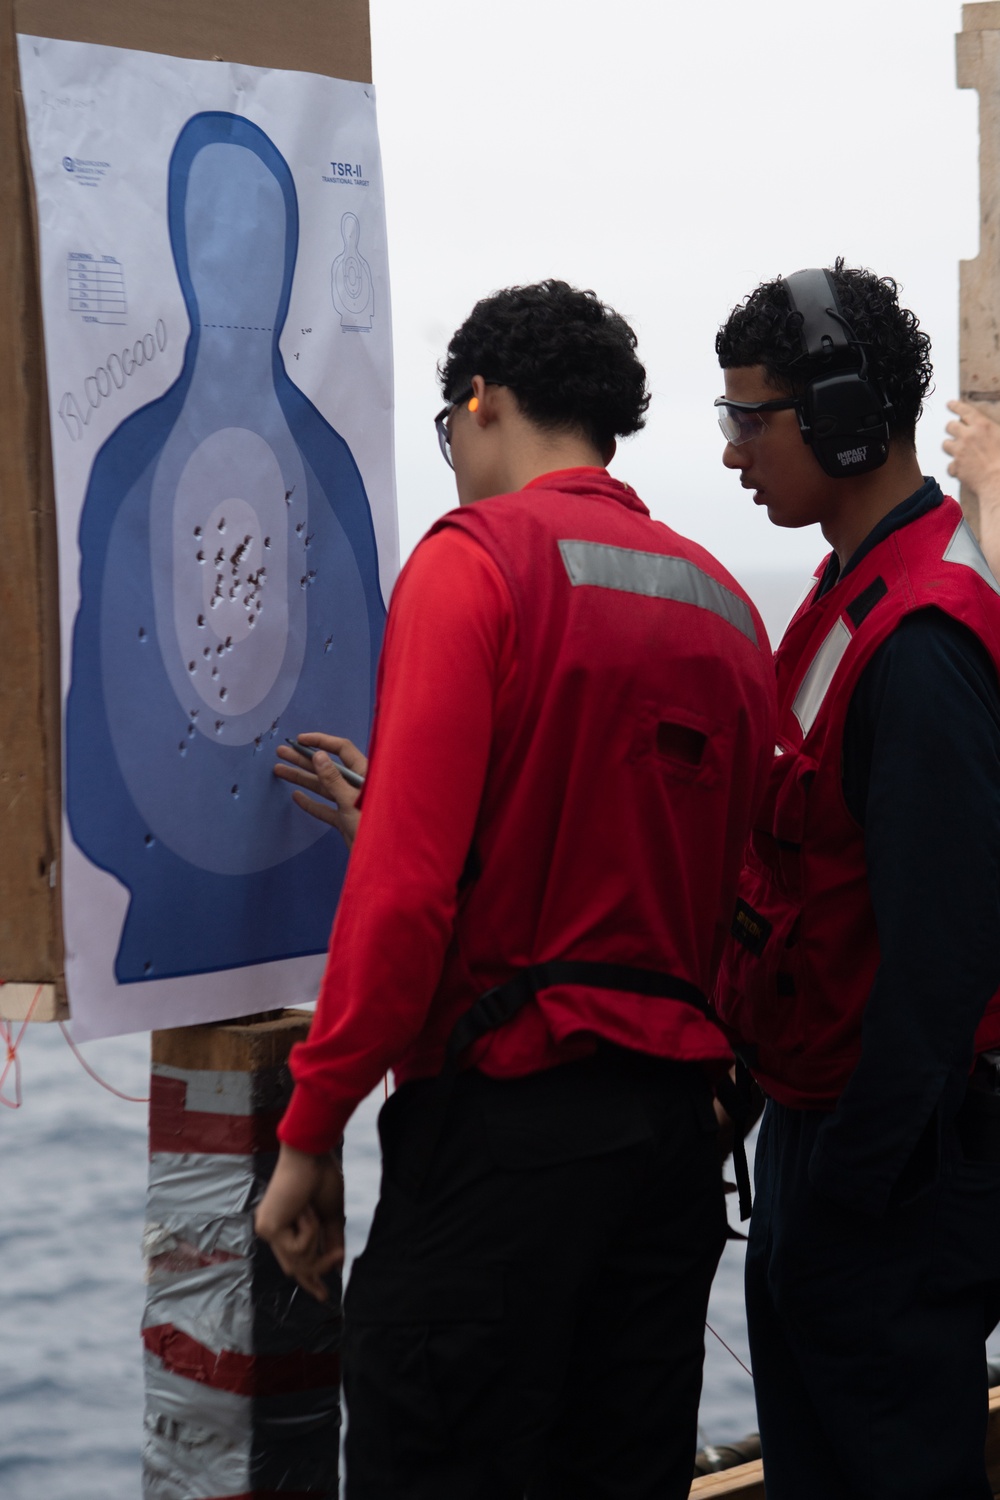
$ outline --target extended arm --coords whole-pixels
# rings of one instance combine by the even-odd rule
[[[404,1054],[425,1024],[451,936],[460,878],[471,844],[489,757],[497,680],[505,674],[511,631],[509,594],[496,568],[474,542],[444,532],[421,545],[398,584],[387,627],[363,813],[331,938],[329,959],[308,1041],[292,1050],[291,1065],[297,1088],[279,1130],[282,1145],[276,1169],[257,1214],[257,1230],[272,1246],[281,1264],[307,1290],[320,1297],[322,1271],[343,1254],[325,1163],[354,1108]]]

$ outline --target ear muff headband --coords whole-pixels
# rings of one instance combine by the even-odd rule
[[[888,421],[892,408],[868,374],[866,355],[842,313],[834,282],[824,269],[806,269],[785,278],[784,285],[791,308],[802,316],[803,357],[815,371],[802,394],[799,418],[803,439],[809,444],[824,471],[832,477],[853,477],[884,465],[889,451]]]

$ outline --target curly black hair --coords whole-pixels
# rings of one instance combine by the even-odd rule
[[[550,279],[534,285],[505,288],[479,301],[452,339],[438,372],[445,399],[451,402],[469,386],[474,375],[511,388],[523,413],[543,429],[580,429],[602,451],[616,438],[641,430],[649,401],[645,370],[636,355],[637,336],[621,316],[601,302],[591,290],[577,290],[563,281]]]
[[[836,288],[843,315],[867,357],[869,375],[893,407],[888,427],[892,436],[912,443],[924,396],[930,388],[933,372],[928,335],[921,331],[915,314],[899,305],[897,283],[890,277],[879,277],[867,269],[846,268],[841,256],[829,271]],[[769,381],[778,391],[799,396],[812,376],[819,372],[816,365],[804,358],[801,334],[802,315],[792,310],[781,278],[761,284],[732,312],[717,334],[716,349],[722,369],[763,365]]]

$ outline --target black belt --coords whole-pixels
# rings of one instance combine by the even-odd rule
[[[690,1005],[722,1031],[718,1017],[704,993],[692,983],[661,972],[621,964],[572,960],[556,960],[519,969],[510,979],[482,994],[454,1025],[447,1043],[440,1102],[434,1110],[441,1115],[431,1136],[432,1145],[443,1123],[452,1081],[457,1072],[459,1059],[470,1045],[509,1022],[541,990],[569,984],[668,999]],[[738,1056],[735,1083],[726,1075],[716,1086],[716,1095],[734,1123],[733,1155],[741,1219],[749,1218],[751,1203],[750,1179],[744,1143],[746,1133],[753,1121],[753,1082],[748,1068]]]

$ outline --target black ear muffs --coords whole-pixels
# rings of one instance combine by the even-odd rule
[[[810,269],[794,273],[783,282],[791,307],[802,316],[803,357],[817,373],[808,382],[801,398],[800,429],[824,471],[832,477],[850,477],[872,471],[887,462],[891,406],[868,374],[866,354],[843,315],[834,285],[826,270]]]

